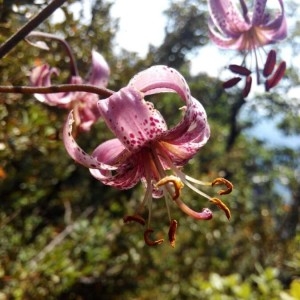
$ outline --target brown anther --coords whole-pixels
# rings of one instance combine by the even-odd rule
[[[232,64],[230,65],[229,66],[229,70],[233,72],[234,73],[244,76],[249,76],[251,73],[251,71],[247,68],[243,66]]]
[[[230,88],[234,86],[240,81],[241,81],[242,78],[240,77],[235,77],[233,78],[232,78],[224,82],[223,81],[223,85],[222,83],[224,89]]]
[[[267,76],[271,75],[274,70],[276,62],[276,51],[272,49],[268,54],[267,59],[265,63],[263,71],[263,76],[265,77],[269,77]]]
[[[217,206],[222,210],[224,211],[226,216],[228,219],[228,221],[231,217],[231,213],[230,210],[220,199],[216,198],[210,198],[212,199],[208,200]]]
[[[286,62],[284,61],[282,61],[277,68],[275,72],[272,77],[266,80],[265,85],[265,90],[268,91],[272,88],[277,85],[284,75],[286,68]]]
[[[162,244],[164,241],[164,239],[160,239],[153,241],[151,240],[149,236],[150,236],[150,235],[153,231],[153,229],[149,229],[151,228],[147,229],[144,233],[144,237],[145,243],[149,246],[154,246]]]
[[[172,183],[174,187],[175,191],[173,197],[172,195],[173,200],[178,199],[179,195],[180,197],[180,192],[184,185],[180,179],[180,178],[173,175],[169,175],[171,176],[167,176],[158,181],[156,184],[157,187],[168,184],[168,183]]]
[[[220,195],[228,194],[232,192],[233,186],[233,184],[229,181],[224,178],[216,178],[212,183],[211,185],[213,186],[216,185],[223,184],[228,188],[225,190],[221,190],[217,193]]]
[[[168,234],[170,244],[174,249],[175,245],[176,237],[176,232],[178,224],[179,223],[175,220],[171,220],[171,221]]]
[[[248,96],[251,89],[252,83],[252,78],[251,76],[247,76],[246,79],[245,86],[242,93],[243,97],[246,98]]]
[[[126,223],[133,221],[138,223],[142,225],[145,225],[146,222],[145,222],[144,218],[140,217],[142,216],[136,215],[127,215],[129,216],[124,216],[123,220],[125,224]]]

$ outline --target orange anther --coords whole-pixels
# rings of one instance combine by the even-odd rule
[[[145,243],[149,246],[154,246],[162,244],[164,241],[164,239],[160,239],[153,241],[149,238],[150,234],[154,231],[151,229],[147,229],[144,233],[144,237]]]
[[[174,187],[175,191],[173,197],[172,195],[173,200],[178,199],[179,195],[180,197],[180,192],[184,185],[179,177],[173,176],[175,175],[169,175],[171,176],[167,176],[158,181],[156,184],[157,187],[168,184],[168,183],[172,183]]]
[[[176,233],[177,228],[178,224],[176,220],[172,220],[170,225],[168,235],[170,244],[173,248],[175,247]]]
[[[228,194],[232,192],[233,186],[233,184],[229,181],[224,178],[217,178],[212,182],[212,186],[222,184],[223,184],[228,188],[225,190],[221,190],[217,193],[220,195]]]
[[[136,215],[131,215],[127,216],[124,216],[123,220],[125,224],[126,223],[133,221],[142,224],[140,225],[145,225],[146,222],[145,222],[144,218],[140,217],[142,216]]]
[[[220,199],[216,198],[210,198],[212,199],[208,200],[217,206],[225,212],[226,216],[228,219],[228,221],[231,217],[231,213],[230,210]]]

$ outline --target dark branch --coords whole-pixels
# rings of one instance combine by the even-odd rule
[[[53,0],[48,6],[35,16],[5,42],[0,46],[0,58],[1,58],[5,55],[11,50],[23,39],[33,30],[46,19],[58,8],[67,0]]]
[[[82,92],[93,93],[103,97],[108,97],[110,96],[115,92],[113,91],[105,88],[97,87],[93,85],[81,84],[62,84],[60,85],[40,87],[13,86],[0,86],[0,93],[11,93],[32,94],[36,93],[41,94],[56,93],[65,92]]]

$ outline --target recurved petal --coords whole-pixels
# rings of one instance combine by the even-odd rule
[[[183,101],[187,103],[190,99],[190,90],[185,80],[179,72],[172,68],[162,65],[158,65],[149,68],[139,73],[133,77],[130,81],[128,85],[135,88],[146,95],[150,95],[165,92],[175,92],[181,97]]]
[[[106,141],[101,144],[93,151],[92,156],[97,158],[97,160],[109,165],[122,165],[124,161],[127,157],[131,155],[128,151],[120,141],[119,139],[115,138],[110,140]]]
[[[173,91],[178,94],[186,105],[184,109],[185,113],[181,122],[174,127],[162,133],[159,140],[165,142],[168,147],[175,151],[172,151],[174,160],[181,162],[187,161],[189,159],[207,142],[210,132],[208,123],[206,113],[202,105],[195,98],[191,97],[190,90],[185,80],[180,73],[173,69],[165,66],[154,66],[138,74],[130,81],[129,85],[133,86],[146,94],[152,94],[164,91]]]
[[[270,28],[267,26],[259,27],[259,33],[261,41],[261,42],[263,45],[272,44],[282,40],[286,38],[287,34],[287,27],[286,22],[284,19],[280,27],[276,29],[272,28]]]
[[[165,121],[159,112],[154,107],[152,103],[148,102],[143,99],[143,94],[134,88],[129,86],[128,86],[115,93],[108,98],[100,101],[98,101],[98,108],[107,125],[121,142],[129,151],[134,152],[142,148],[145,144],[158,138],[161,134],[167,130]]]
[[[285,18],[281,19],[281,17],[278,21],[274,20],[274,22],[267,24],[269,25],[261,26],[260,28],[260,32],[261,30],[262,34],[269,43],[274,43],[282,40],[286,38],[287,36],[287,23]]]
[[[213,23],[220,32],[224,35],[231,38],[236,38],[243,32],[247,31],[251,26],[243,16],[240,12],[235,4],[232,0],[208,0],[208,7],[211,19]]]
[[[51,76],[54,75],[58,75],[59,73],[57,69],[55,68],[50,68],[50,66],[46,64],[42,65],[34,68],[31,72],[30,79],[32,87],[33,86],[50,86],[52,85],[51,80]],[[58,105],[65,106],[69,104],[72,100],[72,93],[67,93],[39,94],[35,93],[37,94],[34,94],[35,98],[40,101],[52,106]]]
[[[210,128],[207,120],[207,116],[205,111],[203,107],[199,101],[192,97],[191,100],[191,105],[187,106],[185,115],[182,121],[175,127],[167,132],[161,139],[166,148],[176,164],[178,165],[182,165],[196,154],[201,147],[205,145],[208,140],[210,136]]]
[[[106,164],[97,160],[97,158],[92,156],[88,154],[77,144],[72,135],[72,129],[74,121],[73,111],[71,111],[68,116],[67,120],[64,126],[63,133],[63,141],[66,149],[70,156],[78,163],[86,167],[91,168],[96,168],[106,170],[112,170],[116,169],[116,167]]]
[[[99,169],[90,169],[90,173],[98,180],[105,184],[121,189],[128,189],[132,187],[138,183],[141,179],[143,174],[143,161],[140,161],[139,155],[131,156],[131,154],[118,139],[113,139],[105,142],[99,145],[95,150],[92,155],[92,156],[97,158],[97,160],[107,164],[116,166],[116,169],[114,171]]]
[[[103,86],[103,87],[107,86],[109,77],[110,75],[110,68],[107,62],[102,55],[98,52],[94,50],[92,52],[92,64],[88,77],[87,82],[90,84],[98,86]]]
[[[165,141],[169,145],[174,145],[180,161],[185,161],[192,157],[207,141],[209,137],[209,125],[208,125],[206,113],[202,105],[195,98],[191,97],[190,90],[185,80],[180,73],[173,69],[165,66],[154,66],[138,74],[130,81],[129,85],[133,86],[146,94],[152,94],[164,91],[173,91],[177,93],[185,103],[186,105],[184,110],[185,112],[184,116],[180,123],[173,128],[163,133],[160,138],[161,141]]]
[[[269,14],[265,15],[261,23],[258,28],[262,35],[264,35],[265,40],[264,42],[265,44],[269,43],[274,43],[284,39],[287,35],[287,23],[285,15],[284,7],[283,2],[282,0],[278,0],[278,2],[280,6],[281,12],[277,13],[273,19]]]
[[[244,38],[243,40],[243,35],[241,34],[234,38],[228,37],[221,34],[215,30],[214,26],[211,25],[211,22],[209,22],[208,25],[209,33],[209,37],[211,41],[221,48],[228,49],[232,49],[236,50],[239,49],[243,50],[243,44]]]
[[[255,26],[261,25],[264,19],[265,13],[265,9],[267,0],[255,0],[254,3],[253,14],[252,21],[252,25]]]

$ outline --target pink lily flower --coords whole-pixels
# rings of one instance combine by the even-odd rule
[[[286,62],[281,62],[275,70],[276,60],[276,54],[275,50],[271,50],[264,64],[263,72],[259,67],[258,56],[256,50],[264,46],[276,43],[287,37],[287,25],[284,10],[283,0],[278,0],[279,6],[279,11],[271,15],[271,11],[266,9],[267,0],[254,0],[253,8],[253,12],[249,13],[248,8],[244,0],[239,0],[240,4],[239,9],[235,1],[229,0],[208,0],[208,6],[210,15],[209,24],[209,32],[210,38],[215,44],[221,48],[239,50],[244,53],[244,58],[241,66],[237,65],[230,65],[229,68],[233,73],[246,77],[246,83],[243,93],[246,98],[250,90],[252,82],[251,71],[246,65],[246,58],[249,53],[254,53],[254,58],[256,65],[255,70],[257,77],[257,83],[260,84],[260,71],[262,71],[262,75],[266,78],[265,87],[267,91],[278,83],[283,76],[286,68]],[[238,81],[239,76],[224,83],[224,87],[227,88],[234,86]],[[276,1],[270,1],[274,4]]]
[[[165,198],[170,222],[169,237],[171,245],[175,246],[175,234],[177,226],[177,221],[171,219],[169,208],[169,199],[175,202],[183,212],[196,219],[207,220],[212,218],[212,212],[207,208],[197,212],[188,207],[183,201],[181,195],[182,188],[186,185],[225,211],[228,218],[230,217],[230,211],[221,200],[208,196],[193,184],[207,185],[224,184],[228,190],[222,190],[219,194],[225,194],[231,192],[232,186],[226,179],[218,178],[211,183],[207,183],[194,179],[183,173],[182,168],[192,158],[196,155],[201,147],[205,145],[210,135],[210,130],[205,110],[201,104],[191,96],[189,88],[184,78],[176,70],[163,66],[154,66],[141,72],[131,79],[128,85],[106,99],[98,100],[98,108],[107,125],[116,137],[101,144],[89,155],[77,144],[72,135],[72,130],[74,119],[74,113],[70,112],[64,131],[63,137],[66,149],[72,158],[80,164],[90,169],[90,173],[97,179],[105,184],[122,190],[132,188],[141,180],[145,186],[146,190],[144,198],[134,214],[124,218],[124,222],[133,221],[145,225],[145,221],[141,215],[143,207],[147,205],[149,209],[148,224],[144,234],[145,244],[152,245],[160,244],[163,240],[152,241],[149,236],[153,230],[150,227],[152,198]],[[176,92],[184,104],[182,111],[184,115],[180,123],[172,128],[168,128],[164,118],[151,102],[145,100],[144,97],[165,92]]]
[[[98,95],[84,92],[67,92],[65,93],[41,94],[36,94],[34,95],[36,99],[51,106],[57,106],[69,110],[74,108],[74,113],[76,124],[79,130],[85,131],[89,131],[92,125],[99,119],[100,115],[97,105]],[[110,69],[106,61],[102,55],[96,51],[92,51],[92,65],[88,76],[86,80],[83,80],[79,75],[72,75],[68,83],[73,84],[89,84],[97,86],[106,87],[108,83],[108,79],[110,74]],[[51,75],[59,75],[59,71],[55,68],[50,67],[47,63],[37,67],[35,67],[31,72],[30,79],[32,86],[51,86]]]

